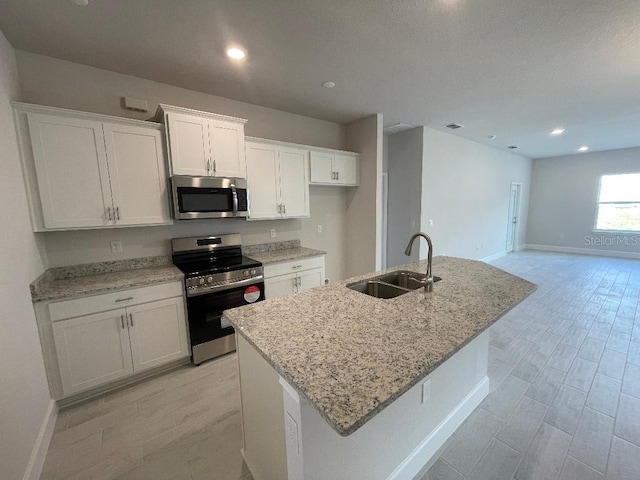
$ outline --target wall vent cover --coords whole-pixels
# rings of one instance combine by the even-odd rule
[[[447,128],[452,129],[456,129],[463,128],[463,125],[456,123],[451,123],[444,126]]]
[[[384,133],[388,135],[392,135],[400,132],[406,130],[414,128],[414,126],[409,124],[403,123],[398,123],[385,127],[384,128]]]

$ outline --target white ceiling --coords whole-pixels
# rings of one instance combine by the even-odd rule
[[[591,151],[640,146],[640,8],[637,0],[161,0],[93,0],[84,8],[66,0],[0,0],[0,28],[15,48],[317,118],[343,123],[374,113],[384,113],[385,125],[401,122],[446,130],[442,125],[456,121],[466,127],[451,133],[500,148],[517,145],[515,152],[534,158],[575,153],[579,145],[588,145]],[[233,64],[224,54],[227,45],[236,41],[247,49],[249,57],[241,64]],[[558,126],[566,127],[566,134],[550,138],[549,131]],[[320,87],[326,79],[338,84],[331,90]]]

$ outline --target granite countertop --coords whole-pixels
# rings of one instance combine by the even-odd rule
[[[317,409],[323,418],[342,436],[351,434],[455,353],[536,289],[535,284],[479,261],[447,257],[435,257],[433,261],[433,273],[443,279],[434,285],[434,292],[426,293],[421,289],[390,299],[378,299],[347,288],[348,284],[376,276],[382,272],[372,273],[299,293],[225,311],[224,315],[273,367],[284,378]],[[386,270],[406,269],[419,272],[426,272],[426,260]]]
[[[261,244],[253,245],[247,245],[243,246],[243,254],[266,265],[289,261],[326,254],[326,252],[318,250],[302,247],[299,240],[292,240],[288,241],[284,241]]]
[[[32,297],[32,301],[58,300],[131,288],[184,279],[183,273],[177,268],[171,264],[171,258],[167,256],[148,257],[111,262],[106,262],[54,268],[48,270],[30,285]]]
[[[247,255],[255,260],[259,261],[265,265],[273,264],[288,261],[296,260],[314,256],[325,255],[327,252],[303,247],[294,247],[285,249],[262,252],[248,253]]]

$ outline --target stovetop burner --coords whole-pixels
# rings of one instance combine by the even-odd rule
[[[172,240],[173,262],[185,275],[185,281],[187,289],[187,296],[195,296],[240,286],[263,278],[263,272],[262,263],[242,255],[241,239],[239,234],[229,234],[220,236],[179,238]]]

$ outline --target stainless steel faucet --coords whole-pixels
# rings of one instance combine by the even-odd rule
[[[410,256],[412,250],[412,246],[416,238],[423,237],[427,241],[428,245],[428,250],[426,279],[423,281],[424,285],[425,291],[429,292],[433,291],[434,279],[432,273],[432,257],[433,247],[431,238],[426,233],[421,232],[413,234],[410,239],[407,247],[405,251],[405,255]]]

